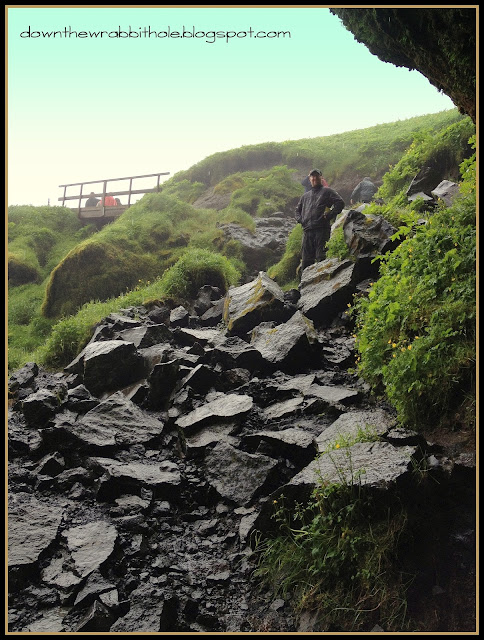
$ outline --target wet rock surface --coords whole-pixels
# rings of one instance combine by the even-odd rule
[[[284,296],[264,273],[241,291],[229,293],[224,304],[237,336],[223,323],[207,330],[201,318],[218,302],[212,288],[201,290],[198,311],[184,327],[186,316],[180,309],[129,309],[109,317],[95,329],[90,345],[62,372],[50,373],[31,362],[10,379],[9,444],[9,631],[27,633],[136,632],[292,632],[318,629],[310,614],[296,615],[289,602],[260,587],[252,575],[257,564],[251,547],[254,531],[270,531],[272,499],[282,493],[303,501],[313,486],[322,464],[315,457],[337,438],[354,436],[360,428],[373,427],[379,441],[353,444],[350,448],[368,486],[382,494],[404,483],[409,496],[418,500],[419,486],[412,482],[412,469],[423,461],[439,481],[441,503],[450,495],[459,496],[460,505],[468,503],[475,471],[475,458],[455,451],[451,453],[413,433],[398,429],[391,408],[372,399],[368,388],[348,367],[354,366],[354,341],[343,315],[346,296],[332,302],[331,313],[314,303],[310,320],[305,314],[307,296],[303,287],[299,308],[285,304]],[[460,519],[455,513],[446,523],[446,563],[460,562],[456,570],[472,575],[475,527],[471,513]],[[326,291],[330,279],[349,269],[348,281],[354,287],[354,264],[320,264],[306,286]],[[334,459],[323,459],[323,470],[334,480]]]

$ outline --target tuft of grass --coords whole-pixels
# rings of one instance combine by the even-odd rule
[[[387,631],[401,631],[408,628],[406,594],[410,583],[409,576],[399,569],[397,561],[400,548],[400,540],[404,540],[408,527],[408,514],[397,496],[383,501],[364,491],[359,480],[358,470],[354,470],[351,482],[327,482],[321,478],[310,499],[306,504],[286,502],[283,495],[274,501],[273,517],[277,525],[277,532],[271,536],[257,539],[254,552],[259,560],[255,575],[262,583],[272,588],[275,594],[291,599],[296,615],[305,610],[315,613],[323,630],[361,631],[379,623]],[[331,456],[333,449],[346,448],[347,465],[351,467],[351,445],[356,441],[375,438],[374,431],[369,427],[350,440],[331,442],[322,454]],[[345,479],[344,469],[340,469],[340,477]]]
[[[273,279],[281,286],[291,283],[296,283],[297,288],[297,269],[301,260],[302,237],[303,235],[302,226],[298,224],[293,228],[288,237],[284,253],[280,261],[268,269],[268,275]]]

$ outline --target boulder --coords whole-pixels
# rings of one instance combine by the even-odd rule
[[[247,266],[249,273],[256,272],[267,269],[269,265],[278,262],[284,252],[288,237],[295,224],[295,219],[286,216],[280,211],[271,216],[263,218],[255,218],[256,229],[254,233],[243,227],[233,223],[221,225],[227,240],[235,240],[240,243],[244,262]]]
[[[198,316],[201,316],[209,310],[213,306],[213,302],[220,299],[222,296],[222,292],[220,288],[209,285],[203,285],[198,292],[197,297],[193,305],[193,309]]]
[[[189,314],[188,310],[184,307],[180,305],[171,311],[170,316],[170,326],[175,327],[187,327],[189,323]]]
[[[323,327],[329,326],[336,316],[341,312],[351,303],[357,281],[355,263],[348,260],[342,261],[332,258],[315,264],[308,267],[304,270],[301,281],[301,296],[297,306],[301,312],[318,326]]]
[[[166,461],[160,463],[148,462],[132,462],[126,463],[115,459],[100,457],[90,457],[86,463],[97,473],[102,474],[98,482],[98,491],[97,496],[98,500],[112,501],[125,493],[131,493],[139,496],[143,488],[152,490],[154,496],[158,499],[177,499],[180,491],[180,484],[181,480],[178,466],[174,462]]]
[[[292,415],[300,414],[301,412],[304,401],[304,397],[300,396],[300,397],[291,398],[281,402],[277,402],[267,407],[262,411],[262,415],[265,421],[271,421]]]
[[[107,521],[101,520],[91,522],[68,528],[62,534],[66,541],[67,547],[73,560],[76,573],[81,577],[85,577],[94,571],[99,569],[103,564],[113,553],[118,534],[115,526]]]
[[[176,425],[184,430],[188,432],[201,427],[209,423],[219,422],[224,419],[229,418],[237,418],[242,419],[252,408],[253,404],[253,400],[249,395],[227,394],[222,394],[214,400],[208,402],[176,420]]]
[[[78,420],[71,422],[60,423],[58,428],[62,428],[72,435],[79,446],[98,449],[113,448],[126,448],[134,444],[146,443],[160,436],[164,427],[163,422],[141,410],[137,405],[125,398],[121,392],[117,392],[88,412]]]
[[[239,439],[231,435],[238,430],[238,426],[236,422],[228,422],[219,424],[211,425],[197,432],[187,435],[185,439],[186,454],[188,458],[205,454],[207,448],[214,446],[221,442],[225,442],[235,447],[239,445]]]
[[[14,590],[21,587],[25,579],[32,576],[38,568],[39,561],[57,537],[59,528],[66,508],[65,500],[59,501],[52,499],[40,499],[30,494],[21,492],[9,495],[8,502],[8,567],[10,588]]]
[[[277,466],[277,461],[264,455],[247,453],[236,448],[227,443],[221,442],[214,447],[207,455],[205,459],[205,474],[209,483],[214,487],[221,496],[241,506],[246,506],[261,490],[267,482],[271,472]]]
[[[61,400],[56,393],[45,389],[40,390],[28,396],[21,404],[23,414],[27,424],[32,427],[41,428],[52,418],[59,409],[61,404]]]
[[[215,386],[219,376],[213,369],[208,366],[203,364],[199,364],[186,375],[177,385],[177,391],[187,385],[191,387],[196,393],[202,394],[206,394],[211,388]]]
[[[443,201],[447,207],[450,207],[453,203],[455,199],[460,193],[460,189],[459,185],[453,182],[446,180],[444,180],[438,184],[436,188],[431,191],[431,195],[437,200]]]
[[[174,359],[167,362],[162,362],[155,365],[147,379],[148,389],[146,397],[146,404],[149,408],[154,409],[162,408],[166,403],[175,389],[179,379],[180,363],[179,359]]]
[[[301,467],[308,464],[314,458],[317,453],[317,448],[315,440],[312,434],[297,428],[291,427],[280,431],[258,431],[243,438],[244,446],[245,444],[250,452],[258,452],[275,458],[284,457]]]
[[[316,442],[319,451],[322,452],[331,442],[342,438],[346,439],[355,438],[363,430],[371,429],[378,437],[382,436],[395,426],[396,420],[395,415],[382,409],[373,409],[371,410],[360,410],[347,412],[343,414],[328,427],[317,437]]]
[[[286,323],[275,326],[270,323],[263,323],[253,329],[251,336],[251,345],[259,351],[265,360],[275,368],[291,371],[300,371],[315,364],[319,356],[318,341],[318,336],[311,321],[303,315],[299,310]]]
[[[175,627],[177,615],[177,602],[175,598],[166,598],[161,590],[155,588],[151,585],[142,584],[130,593],[130,601],[131,605],[129,610],[125,615],[114,622],[110,628],[110,633],[157,633],[161,631],[172,631]]]
[[[260,351],[237,336],[232,336],[217,344],[213,349],[207,350],[203,359],[214,366],[218,364],[225,369],[243,368],[253,372],[259,369],[263,366],[264,360]]]
[[[35,379],[39,372],[39,369],[37,364],[33,362],[28,362],[22,367],[14,372],[10,377],[8,383],[9,394],[14,395],[21,389],[34,387]]]
[[[104,391],[111,391],[126,386],[144,377],[145,365],[143,357],[137,350],[135,344],[119,340],[106,340],[108,341],[90,343],[85,348],[64,370],[68,373],[79,373],[83,378],[83,382],[89,391],[95,395],[99,395]]]
[[[302,499],[303,494],[308,496],[322,481],[339,484],[343,483],[360,485],[372,489],[385,490],[399,482],[412,471],[412,458],[417,454],[417,447],[406,446],[400,447],[395,447],[386,442],[359,442],[348,448],[344,447],[333,450],[314,460],[304,469],[295,476],[291,480],[281,491],[286,496],[297,496],[298,500]]]
[[[393,249],[396,243],[390,238],[397,231],[388,221],[381,216],[377,216],[363,213],[351,209],[346,216],[343,226],[345,241],[349,249],[350,254],[359,258],[370,257],[374,257]]]
[[[407,197],[411,196],[420,192],[422,192],[428,196],[431,196],[431,191],[443,180],[442,167],[423,166],[413,179],[406,193]]]
[[[217,325],[221,323],[223,319],[224,306],[225,302],[225,297],[219,300],[212,303],[211,307],[208,308],[199,319],[199,323],[203,326],[212,327]]]
[[[284,304],[284,294],[282,290],[265,272],[261,271],[256,279],[239,287],[230,288],[225,298],[224,315],[224,321],[229,335],[243,335],[262,322],[271,321],[281,322],[287,320],[292,314]]]
[[[165,342],[169,342],[174,338],[170,329],[163,323],[160,324],[148,325],[122,330],[116,334],[117,339],[120,339],[134,344],[138,348],[145,348],[157,344]]]

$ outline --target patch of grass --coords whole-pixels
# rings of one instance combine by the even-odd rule
[[[291,231],[288,237],[284,253],[280,261],[268,269],[268,275],[278,283],[281,287],[290,283],[298,282],[297,275],[297,269],[301,260],[301,253],[303,232],[302,227],[299,223]]]
[[[274,501],[274,518],[278,531],[272,536],[258,539],[254,551],[258,558],[258,566],[254,575],[273,590],[275,594],[291,600],[296,614],[308,611],[315,613],[323,630],[350,631],[367,630],[378,623],[387,631],[401,631],[408,628],[406,594],[410,577],[400,570],[397,561],[400,544],[408,530],[408,515],[397,496],[378,501],[373,494],[364,491],[358,479],[358,470],[354,470],[352,481],[328,482],[321,478],[309,501],[304,504],[286,502],[284,495]],[[348,467],[351,467],[351,443],[360,438],[373,437],[372,429],[364,430],[350,441],[330,443],[323,455],[331,456],[331,451],[346,447]],[[340,478],[346,477],[345,469],[341,469]]]
[[[154,300],[161,301],[168,298],[176,299],[181,304],[187,298],[193,297],[205,283],[220,287],[225,292],[230,285],[237,283],[239,273],[234,265],[224,256],[204,250],[191,249],[187,251],[173,267],[165,272],[161,278],[145,281],[139,280],[137,286],[126,294],[104,301],[92,301],[83,305],[78,312],[56,322],[47,340],[34,354],[32,359],[40,364],[53,369],[63,367],[75,358],[88,342],[97,323],[111,313],[123,308],[142,305]]]
[[[327,244],[326,258],[336,258],[340,260],[343,260],[349,257],[349,248],[345,240],[344,236],[343,225],[341,225],[333,231]]]

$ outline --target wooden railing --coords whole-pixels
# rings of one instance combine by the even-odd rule
[[[103,203],[106,196],[115,196],[128,195],[128,206],[123,205],[123,210],[131,205],[131,196],[137,194],[144,194],[158,191],[160,183],[160,176],[169,175],[169,172],[158,173],[124,177],[89,181],[60,185],[58,186],[64,188],[63,196],[57,199],[62,202],[62,206],[66,206],[65,202],[71,200],[78,200],[78,216],[81,217],[82,204],[82,200],[91,197],[97,197],[102,198]],[[157,177],[157,182],[156,187],[141,189],[132,189],[133,180],[143,178],[148,178],[150,177]],[[107,186],[108,182],[121,181],[124,180],[129,180],[129,190],[108,191]],[[103,189],[101,193],[83,193],[83,189],[84,185],[93,184],[100,184],[103,183]],[[75,195],[67,195],[67,187],[80,186],[79,194]],[[107,207],[99,207],[100,211],[100,216],[104,216],[104,211]]]

